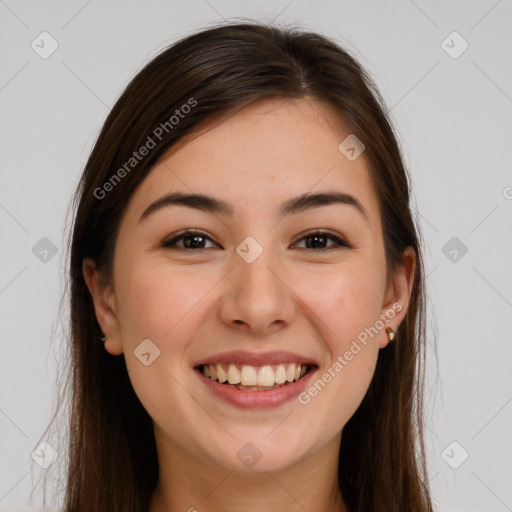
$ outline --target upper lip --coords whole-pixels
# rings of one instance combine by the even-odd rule
[[[216,354],[203,358],[197,361],[193,364],[194,368],[207,364],[226,363],[231,363],[239,365],[249,365],[253,366],[274,365],[284,363],[298,363],[310,365],[317,365],[317,363],[311,358],[287,351],[257,352],[252,352],[240,350],[235,350]]]

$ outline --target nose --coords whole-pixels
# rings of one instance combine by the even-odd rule
[[[221,299],[220,314],[222,321],[229,326],[259,335],[271,334],[289,325],[296,311],[294,295],[287,282],[281,266],[267,258],[268,251],[264,251],[253,263],[248,263],[241,258],[235,262],[235,268],[228,274],[224,292]]]

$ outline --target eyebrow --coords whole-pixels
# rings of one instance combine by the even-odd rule
[[[233,205],[223,200],[204,194],[192,194],[180,192],[173,192],[163,196],[156,200],[147,207],[139,218],[139,223],[157,211],[173,205],[179,205],[197,209],[201,211],[232,217],[234,213]],[[361,213],[364,218],[369,221],[368,215],[365,209],[359,201],[353,196],[345,193],[334,191],[328,191],[320,193],[306,193],[286,201],[280,207],[279,212],[280,216],[285,216],[298,213],[308,209],[334,204],[340,204],[352,206]]]

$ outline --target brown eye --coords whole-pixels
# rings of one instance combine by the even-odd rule
[[[220,248],[211,239],[202,232],[192,231],[187,231],[167,241],[163,242],[162,247],[183,250],[199,250],[213,248]],[[298,242],[306,241],[305,247],[299,247],[302,249],[321,251],[342,247],[350,248],[351,246],[342,239],[329,233],[320,231],[307,234]],[[206,245],[209,241],[213,246],[207,247]],[[333,242],[328,246],[329,241]]]
[[[166,248],[175,248],[179,249],[186,250],[208,249],[210,247],[205,247],[206,240],[211,242],[211,239],[204,234],[200,232],[188,231],[163,243],[162,246]],[[212,242],[214,247],[218,247],[217,245]]]
[[[306,246],[302,248],[312,250],[318,250],[320,251],[338,247],[345,247],[350,248],[349,244],[340,238],[326,232],[313,232],[315,233],[310,233],[302,238],[299,242],[306,241]],[[327,244],[329,240],[333,241],[335,243],[327,247]]]

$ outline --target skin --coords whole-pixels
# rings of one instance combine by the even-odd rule
[[[266,100],[250,105],[192,139],[177,144],[155,166],[130,199],[122,219],[115,250],[113,285],[102,288],[93,261],[84,259],[83,270],[101,328],[109,336],[104,348],[113,355],[124,354],[132,385],[153,420],[160,468],[160,479],[151,504],[151,512],[195,510],[201,511],[347,511],[337,484],[338,451],[343,428],[363,399],[374,373],[379,350],[390,342],[383,328],[306,406],[294,400],[276,408],[261,410],[243,410],[215,398],[192,370],[194,361],[236,348],[257,352],[289,350],[315,359],[320,375],[348,350],[357,336],[397,303],[402,307],[386,325],[396,329],[405,316],[411,290],[415,256],[411,247],[403,253],[403,268],[386,283],[385,257],[378,202],[363,154],[352,163],[337,148],[350,131],[322,103],[308,99],[295,100]],[[170,191],[205,193],[232,203],[235,212],[232,218],[178,205],[162,208],[139,223],[139,218],[148,205]],[[367,218],[351,205],[331,204],[283,217],[277,213],[280,203],[304,193],[332,190],[348,193],[357,198],[367,212]],[[205,231],[204,249],[163,248],[161,244],[186,228]],[[305,231],[324,230],[347,241],[353,248],[338,246],[330,238],[323,241],[328,250],[308,248]],[[263,247],[263,253],[251,264],[243,260],[234,249],[249,235]],[[132,352],[147,337],[160,348],[160,356],[147,367]],[[236,454],[247,441],[253,443],[263,456],[251,469],[243,466]]]

